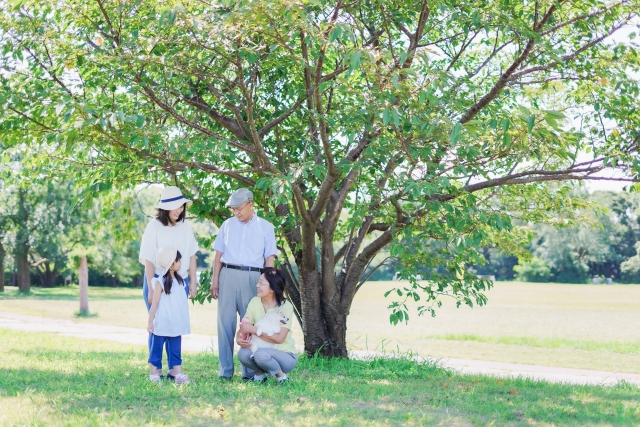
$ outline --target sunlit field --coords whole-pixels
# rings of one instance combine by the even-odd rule
[[[410,352],[426,356],[462,358],[625,372],[640,373],[640,285],[575,285],[498,282],[488,293],[488,306],[471,308],[464,306],[458,309],[447,299],[435,318],[411,313],[410,323],[394,326],[389,324],[388,298],[384,298],[385,291],[395,286],[403,286],[403,282],[368,282],[357,295],[349,318],[347,339],[351,349]],[[30,296],[19,296],[13,287],[0,296],[0,310],[54,318],[130,327],[145,328],[146,312],[138,289],[90,288],[90,309],[98,316],[84,319],[76,319],[73,313],[78,310],[77,287],[46,289],[35,288]],[[216,303],[191,306],[192,333],[216,335]],[[300,329],[297,324],[293,333],[297,343],[303,343]]]
[[[486,376],[456,374],[445,370],[430,362],[385,357],[362,360],[303,358],[290,375],[291,383],[277,386],[273,379],[263,384],[243,383],[239,377],[223,381],[217,379],[217,358],[209,352],[185,353],[183,365],[192,380],[191,384],[179,385],[169,382],[155,384],[148,382],[145,347],[0,329],[0,356],[3,361],[3,373],[0,377],[0,426],[13,426],[201,426],[222,425],[237,426],[448,426],[584,426],[637,425],[640,418],[640,388],[623,382],[611,387],[556,384],[522,379],[499,379]]]

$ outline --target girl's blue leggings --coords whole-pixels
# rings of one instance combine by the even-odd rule
[[[157,336],[159,335],[151,334],[151,341],[150,352],[148,362],[160,370],[162,369],[162,360],[163,346],[166,346],[166,350],[168,362],[170,369],[175,366],[179,366],[182,364],[181,353],[181,336],[173,337]]]

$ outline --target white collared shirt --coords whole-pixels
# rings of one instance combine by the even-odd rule
[[[277,254],[277,251],[274,228],[272,224],[254,213],[252,218],[248,222],[244,223],[240,221],[234,216],[224,221],[215,240],[213,248],[214,250],[222,253],[221,261],[227,264],[260,268],[264,267],[264,260],[268,257]]]

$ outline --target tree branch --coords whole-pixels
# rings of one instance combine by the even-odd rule
[[[524,49],[517,58],[500,77],[491,90],[471,107],[466,112],[459,121],[462,124],[466,123],[471,120],[485,107],[499,95],[502,90],[507,84],[512,76],[518,68],[526,59],[532,51],[535,43],[535,38],[531,37],[528,41]],[[537,33],[542,28],[551,17],[556,8],[562,1],[560,0],[550,6],[547,12],[540,22],[532,29]]]
[[[220,140],[228,140],[231,145],[232,145],[248,153],[256,154],[256,150],[248,146],[237,141],[229,140],[220,135],[205,128],[196,123],[189,120],[178,114],[174,109],[164,102],[159,99],[149,85],[142,82],[140,75],[135,76],[136,83],[140,84],[140,85],[147,96],[157,105],[162,109],[167,112],[179,122],[204,134]]]

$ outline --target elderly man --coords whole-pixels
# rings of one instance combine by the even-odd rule
[[[230,197],[226,205],[235,215],[223,222],[214,243],[215,259],[210,291],[213,298],[218,300],[218,345],[220,365],[219,378],[231,378],[234,372],[233,353],[236,329],[237,313],[243,318],[249,301],[256,296],[256,284],[264,267],[273,267],[277,250],[273,225],[256,214],[253,208],[253,193],[247,189],[238,189]],[[243,378],[248,379],[254,374],[243,367]]]

